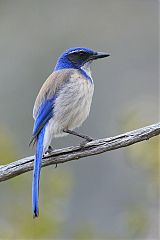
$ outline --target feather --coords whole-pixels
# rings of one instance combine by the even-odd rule
[[[33,218],[38,217],[39,213],[38,204],[39,188],[40,170],[41,166],[41,162],[43,151],[43,143],[45,131],[45,127],[43,127],[43,128],[40,132],[37,139],[36,149],[36,153],[34,163],[33,177],[32,184],[32,204]]]
[[[45,99],[44,101],[40,107],[37,117],[34,124],[32,137],[30,142],[29,144],[30,146],[33,141],[33,145],[34,145],[37,139],[38,135],[42,129],[52,117],[53,115],[54,102],[56,98],[55,94],[53,97],[49,99]]]
[[[72,72],[71,70],[64,70],[62,71],[57,71],[52,73],[44,83],[41,88],[35,102],[33,110],[33,116],[35,120],[34,126],[33,128],[32,137],[29,143],[29,146],[33,143],[34,146],[37,140],[37,137],[39,133],[45,124],[52,118],[53,114],[54,103],[59,91],[63,85],[67,82]]]
[[[53,97],[55,95],[57,95],[62,86],[68,81],[73,71],[66,69],[68,70],[64,70],[53,72],[44,83],[41,88],[35,102],[33,110],[33,116],[35,120],[37,116],[38,115],[39,109],[44,101],[45,99],[49,99]]]

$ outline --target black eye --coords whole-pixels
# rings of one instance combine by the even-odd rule
[[[87,54],[84,52],[79,52],[80,57],[81,56],[85,56]]]
[[[82,55],[86,54],[83,52],[78,53],[81,55]]]

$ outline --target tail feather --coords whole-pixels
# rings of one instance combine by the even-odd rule
[[[39,191],[39,182],[40,176],[41,162],[43,154],[43,144],[45,131],[45,127],[43,127],[39,134],[37,138],[36,149],[36,151],[34,163],[33,177],[32,184],[32,205],[33,217],[38,217],[39,213],[38,203]]]

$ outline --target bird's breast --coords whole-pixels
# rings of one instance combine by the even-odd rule
[[[59,94],[56,100],[54,108],[53,130],[53,135],[58,136],[62,135],[63,130],[64,128],[73,129],[80,126],[85,120],[89,114],[94,90],[94,86],[93,82],[89,81],[82,74],[74,73],[73,73],[68,81],[59,92]]]

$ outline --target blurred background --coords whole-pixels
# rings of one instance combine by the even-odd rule
[[[97,1],[73,0],[64,1],[60,0],[13,0],[0,0],[0,119],[0,157],[2,165],[35,153],[28,145],[32,132],[33,121],[32,116],[32,110],[35,98],[42,84],[52,71],[57,59],[61,52],[70,47],[83,46],[110,53],[110,58],[97,61],[92,68],[95,85],[95,90],[90,115],[79,131],[95,138],[100,138],[112,136],[157,122],[158,116],[158,0],[101,0]],[[0,239],[108,239],[158,239],[158,217],[159,213],[158,202],[158,138],[154,138],[146,142],[140,143],[134,146],[105,153],[105,154],[69,162],[56,168],[52,166],[42,169],[40,187],[40,216],[37,220],[32,220],[31,203],[31,190],[32,172],[27,173],[0,184]],[[68,136],[62,139],[54,139],[53,143],[54,149],[72,145],[79,144],[80,140],[75,137]]]

